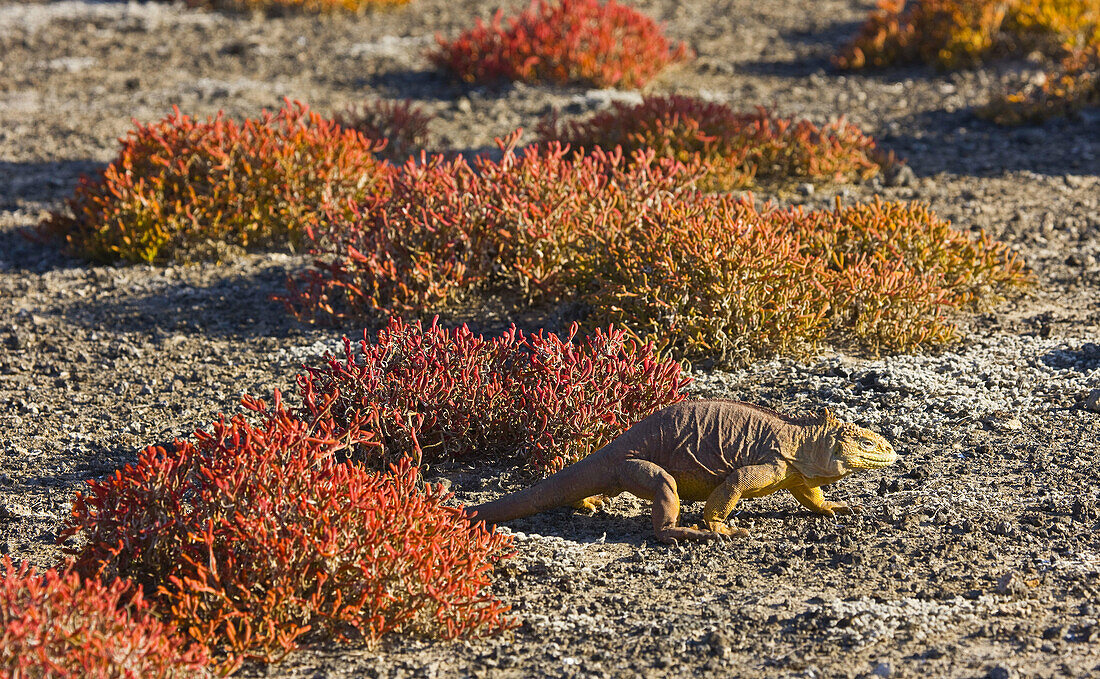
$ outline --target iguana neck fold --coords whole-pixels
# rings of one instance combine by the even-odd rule
[[[822,478],[836,479],[844,476],[849,472],[834,455],[837,443],[835,435],[836,423],[832,418],[827,417],[819,424],[810,424],[790,429],[789,452],[785,456],[790,464],[806,479]]]

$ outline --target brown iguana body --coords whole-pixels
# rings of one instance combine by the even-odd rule
[[[653,502],[653,525],[657,538],[666,542],[682,539],[705,539],[747,533],[744,529],[731,529],[724,521],[740,498],[766,495],[779,490],[789,490],[801,504],[815,512],[828,515],[851,512],[846,503],[826,501],[820,489],[858,469],[885,467],[898,457],[889,443],[873,432],[835,419],[828,411],[819,417],[791,418],[762,407],[736,401],[713,399],[681,402],[653,413],[598,451],[529,488],[468,510],[475,519],[494,523],[527,516],[564,505],[591,508],[599,495],[613,496],[625,491]],[[703,526],[694,528],[677,526],[681,501],[706,501]]]

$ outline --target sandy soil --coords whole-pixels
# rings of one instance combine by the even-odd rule
[[[1100,471],[1100,415],[1083,407],[1100,377],[1100,111],[1034,128],[1002,129],[975,119],[969,110],[1001,83],[1033,73],[1037,65],[1025,61],[947,74],[920,67],[848,76],[830,71],[827,57],[853,30],[872,3],[840,0],[793,4],[782,0],[648,0],[636,3],[699,53],[699,58],[654,84],[651,90],[689,92],[747,107],[762,104],[821,123],[843,113],[908,162],[915,176],[900,187],[871,183],[782,198],[825,207],[837,196],[924,200],[962,228],[983,228],[1013,244],[1034,268],[1040,284],[1034,294],[967,321],[965,341],[941,353],[879,359],[830,353],[802,362],[776,359],[733,373],[697,371],[697,392],[758,401],[790,411],[823,405],[890,436],[903,456],[896,468],[845,480],[831,494],[864,505],[864,515],[834,521],[811,517],[788,496],[745,502],[737,519],[754,537],[730,543],[667,547],[653,544],[645,503],[624,497],[592,517],[564,510],[513,523],[520,555],[499,570],[496,587],[522,624],[508,637],[457,643],[394,639],[373,649],[332,647],[297,653],[280,666],[246,668],[246,676],[819,676],[940,677],[1088,676],[1100,673]],[[301,364],[313,361],[343,333],[361,335],[361,328],[320,329],[298,324],[270,299],[303,258],[285,254],[249,255],[228,265],[90,267],[20,235],[70,194],[78,176],[110,160],[131,119],[159,119],[174,105],[193,114],[253,115],[289,96],[329,113],[368,96],[414,99],[438,116],[432,129],[438,149],[480,150],[518,125],[529,128],[554,106],[582,114],[626,93],[547,87],[468,88],[435,74],[423,54],[437,31],[453,35],[494,3],[416,0],[406,9],[359,17],[252,17],[189,10],[168,4],[0,2],[0,551],[47,566],[59,555],[55,534],[80,483],[132,460],[139,447],[185,434],[235,406],[240,394],[288,387]],[[505,469],[437,468],[465,503],[488,499],[519,485]]]

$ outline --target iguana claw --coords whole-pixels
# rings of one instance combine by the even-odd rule
[[[606,495],[595,495],[583,499],[577,502],[572,505],[575,509],[589,513],[593,513],[602,507],[610,503],[610,498]]]
[[[848,515],[861,513],[863,510],[860,505],[850,505],[842,501],[838,501],[834,502],[828,502],[827,505],[828,515]]]

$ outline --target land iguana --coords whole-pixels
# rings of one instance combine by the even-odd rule
[[[827,411],[817,416],[794,418],[760,406],[723,399],[685,401],[654,412],[602,448],[531,487],[467,510],[472,519],[493,524],[568,505],[591,510],[606,498],[625,491],[653,502],[652,519],[656,537],[663,542],[706,539],[749,533],[744,529],[731,527],[724,522],[740,498],[757,497],[788,489],[803,506],[820,515],[849,514],[855,509],[842,502],[826,501],[820,487],[834,482],[857,470],[886,467],[898,458],[892,446],[882,436],[851,423],[840,421]],[[678,526],[681,501],[706,501],[702,525],[692,527]]]

